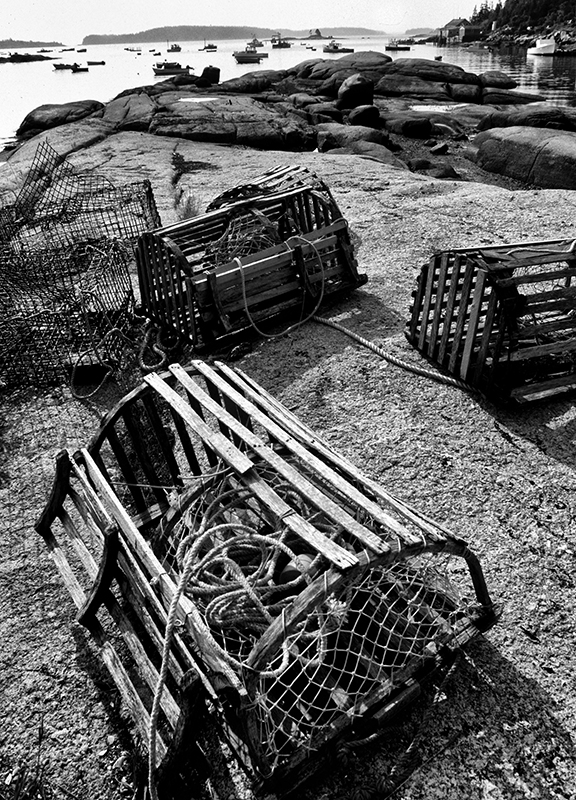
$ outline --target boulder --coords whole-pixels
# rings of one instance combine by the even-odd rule
[[[371,105],[359,105],[351,110],[348,115],[347,120],[350,125],[359,125],[371,128],[381,128],[380,112],[377,106]]]
[[[393,73],[384,76],[378,81],[374,88],[375,94],[383,96],[410,96],[435,99],[435,101],[450,102],[452,99],[449,93],[447,84],[426,80],[420,77]]]
[[[105,105],[101,118],[111,124],[118,130],[147,131],[155,113],[157,106],[153,99],[144,92],[114,99]]]
[[[355,126],[343,125],[335,123],[325,123],[317,126],[318,132],[318,148],[322,153],[338,147],[349,147],[353,142],[362,141],[373,142],[388,147],[392,145],[388,136],[385,132],[362,126]]]
[[[471,103],[478,104],[482,103],[482,89],[480,85],[472,84],[449,84],[448,86],[450,95],[455,102],[460,103]]]
[[[527,126],[572,131],[576,130],[576,109],[569,107],[551,107],[545,106],[529,106],[518,109],[504,110],[495,110],[485,116],[478,124],[478,130],[482,131],[497,127]]]
[[[545,188],[576,189],[576,132],[552,130],[532,127],[518,126],[517,127],[495,128],[479,133],[466,153],[483,169],[493,173],[505,175],[511,178]]]
[[[391,62],[383,67],[382,72],[384,76],[395,75],[400,75],[416,77],[426,81],[444,83],[480,84],[480,80],[477,74],[467,72],[460,67],[442,62],[424,59],[413,59],[401,58]]]
[[[374,83],[358,72],[344,80],[338,90],[338,107],[342,109],[350,109],[359,106],[368,106],[372,105],[374,93]]]
[[[341,110],[337,108],[334,102],[319,102],[306,108],[310,118],[320,115],[328,117],[332,120],[338,122],[342,122],[343,114]]]
[[[313,96],[309,94],[300,92],[295,94],[290,94],[286,99],[297,107],[304,108],[313,104],[316,104],[320,102],[317,97]]]
[[[400,114],[380,117],[382,123],[385,129],[390,132],[399,135],[405,136],[410,138],[425,139],[429,138],[433,131],[433,127],[428,117],[423,116],[407,112]]]
[[[199,98],[175,92],[161,95],[157,99],[159,109],[153,118],[148,132],[158,135],[176,137],[195,141],[237,144],[262,149],[297,150],[314,149],[316,139],[315,132],[304,119],[288,111],[290,104],[263,104],[250,97],[234,96],[207,98],[201,102],[195,102]]]
[[[478,75],[480,83],[483,87],[487,87],[505,89],[515,89],[517,86],[517,82],[505,73],[497,70],[490,70]]]
[[[497,88],[485,87],[482,93],[482,104],[501,105],[522,104],[545,101],[546,98],[540,95],[513,91]]]
[[[347,54],[337,59],[326,59],[318,60],[312,64],[305,62],[306,66],[301,76],[323,81],[338,72],[345,71],[349,74],[360,73],[373,80],[375,76],[381,75],[384,68],[392,62],[391,58],[385,54],[374,51],[363,52]]]
[[[407,165],[384,146],[380,144],[363,140],[355,141],[344,147],[339,147],[329,150],[330,155],[337,155],[356,154],[364,157],[369,158],[398,169],[407,170]]]
[[[104,104],[95,100],[83,100],[60,104],[44,104],[31,111],[24,119],[15,134],[20,137],[29,134],[33,135],[39,132],[70,123],[88,117],[104,108]]]

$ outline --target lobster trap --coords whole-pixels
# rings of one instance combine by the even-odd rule
[[[134,299],[129,270],[132,255],[121,243],[105,239],[91,244],[77,244],[64,250],[45,248],[16,253],[5,250],[0,253],[0,379],[6,388],[26,386],[45,387],[60,383],[74,372],[95,370],[109,371],[119,359],[125,343],[124,336],[131,322],[134,308]]]
[[[419,276],[406,333],[408,340],[424,355],[486,396],[523,402],[546,398],[576,388],[576,258],[574,241],[562,239],[488,247],[451,250],[436,254],[423,267]]]
[[[187,369],[174,364],[165,375],[151,374],[107,416],[86,449],[60,453],[52,495],[37,526],[79,610],[79,620],[89,629],[144,739],[149,741],[159,784],[184,772],[187,758],[204,761],[206,730],[212,730],[257,793],[288,793],[327,762],[340,742],[375,732],[418,693],[420,682],[456,650],[495,622],[495,612],[478,559],[463,541],[390,494],[343,458],[244,373],[221,364],[194,363]],[[116,649],[106,611],[123,635],[123,649]]]
[[[124,241],[135,241],[139,234],[161,224],[149,180],[117,187],[104,176],[91,173],[80,173],[44,140],[37,148],[24,182],[14,202],[0,206],[0,247],[16,252],[33,248],[65,248],[79,242],[99,240],[104,237]]]
[[[212,202],[205,214],[141,235],[136,248],[141,299],[145,314],[165,329],[189,340],[197,347],[211,347],[224,337],[254,329],[259,332],[261,323],[288,315],[300,321],[312,315],[328,297],[354,289],[366,282],[366,276],[358,273],[348,226],[327,186],[308,170],[297,167],[285,167],[269,171],[249,184],[229,190]]]

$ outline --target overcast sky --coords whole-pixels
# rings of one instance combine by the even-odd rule
[[[455,17],[468,17],[481,0],[348,0],[255,0],[213,0],[205,4],[187,0],[13,0],[2,4],[4,9],[0,19],[0,39],[55,40],[70,44],[79,43],[87,34],[132,33],[160,26],[183,25],[231,25],[254,26],[277,29],[302,29],[359,26],[397,34],[413,27],[440,27]]]

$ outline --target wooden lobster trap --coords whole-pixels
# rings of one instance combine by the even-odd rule
[[[222,747],[231,751],[256,792],[290,792],[322,765],[342,740],[373,733],[417,693],[422,679],[496,619],[479,562],[466,543],[393,496],[354,467],[247,376],[222,364],[193,363],[188,370],[174,364],[165,375],[151,374],[108,415],[87,449],[60,454],[52,496],[37,525],[78,608],[80,621],[91,631],[144,739],[149,737],[153,763],[165,758],[158,772],[159,786],[184,771],[187,757],[203,761],[205,730],[216,730]],[[119,651],[107,636],[106,611],[123,635],[125,647]]]
[[[575,241],[562,239],[479,248],[459,249],[435,254],[423,267],[419,278],[406,334],[409,341],[426,356],[451,373],[488,396],[524,402],[549,397],[576,387],[576,268]]]
[[[314,313],[328,296],[351,290],[366,282],[366,276],[358,273],[348,226],[327,186],[308,170],[298,167],[284,167],[269,171],[249,184],[231,189],[212,202],[205,214],[143,234],[138,241],[137,260],[141,300],[145,314],[166,330],[183,337],[199,347],[210,347],[222,337],[252,328],[258,330],[259,323],[284,315],[300,320]]]

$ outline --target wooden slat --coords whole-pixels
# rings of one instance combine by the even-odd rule
[[[165,599],[168,607],[172,601],[177,587],[166,573],[150,547],[140,534],[126,511],[109,485],[103,478],[95,463],[87,450],[81,450],[81,455],[91,481],[101,497],[104,504],[126,538],[132,550],[146,567],[148,572],[155,580],[156,589]],[[203,635],[205,624],[195,606],[189,598],[182,595],[176,610],[176,617],[186,627],[201,650],[206,663],[218,673],[223,674],[234,687],[243,693],[241,684]]]
[[[328,539],[305,520],[256,474],[253,462],[240,451],[219,432],[211,430],[189,406],[181,399],[179,395],[157,376],[153,374],[145,378],[179,412],[188,425],[192,427],[199,436],[209,442],[225,463],[233,467],[242,480],[271,511],[275,517],[334,564],[344,570],[357,563],[356,557],[340,546]],[[231,417],[226,422],[232,428],[239,424]]]
[[[389,546],[372,532],[359,523],[338,505],[331,498],[321,491],[263,441],[220,405],[209,398],[190,378],[180,365],[173,365],[170,370],[182,385],[191,391],[193,386],[199,400],[260,457],[272,466],[277,472],[288,480],[306,499],[352,535],[357,538],[361,545],[368,547],[378,554],[389,552]],[[217,386],[239,405],[239,407],[270,431],[276,440],[281,442],[305,459],[309,458],[307,452],[278,426],[273,424],[238,393],[222,380],[202,362],[194,362],[194,366],[207,377],[208,385]],[[355,501],[361,509],[363,500],[392,526],[398,530],[398,535],[405,533],[393,518],[383,514],[382,510],[357,492]],[[334,474],[334,479],[344,493],[348,488],[344,481]],[[329,480],[329,470],[319,470],[319,474],[324,478]],[[319,467],[324,466],[316,460]],[[349,493],[353,493],[352,486]]]
[[[476,275],[476,282],[473,293],[473,298],[468,319],[468,326],[465,338],[460,369],[460,376],[462,380],[467,381],[471,358],[474,346],[478,342],[477,335],[478,327],[480,319],[480,314],[484,306],[484,293],[486,278],[486,273],[483,271],[478,271]]]
[[[425,338],[427,334],[430,311],[434,290],[437,269],[438,257],[433,255],[430,260],[428,267],[427,281],[420,319],[420,332],[418,342],[418,348],[423,349]]]
[[[245,374],[239,370],[232,370],[220,361],[215,364],[225,376],[251,400],[264,409],[268,415],[296,439],[320,454],[327,464],[331,464],[338,470],[342,470],[351,479],[360,483],[381,500],[398,512],[403,518],[421,528],[431,541],[443,541],[447,531],[437,524],[430,521],[384,490],[382,486],[368,477],[349,461],[336,452],[320,437],[314,433],[291,412]],[[454,538],[453,534],[447,534]]]
[[[461,345],[465,330],[467,320],[465,315],[459,307],[458,311],[456,327],[451,352],[447,368],[450,373],[455,373],[457,365],[461,358]],[[462,298],[466,301],[471,291],[475,276],[477,275],[477,270],[475,264],[470,261],[466,263],[464,277],[464,283],[462,289]]]
[[[443,327],[438,354],[438,361],[441,366],[445,366],[446,357],[449,355],[447,348],[455,309],[457,292],[462,268],[462,265],[466,266],[466,260],[462,261],[458,252],[454,258],[453,269],[448,292],[446,308],[443,321]]]
[[[425,351],[430,357],[435,358],[439,348],[439,333],[443,319],[441,312],[441,308],[434,304],[431,329],[430,330],[430,345]],[[435,295],[437,300],[442,300],[444,297],[446,282],[450,264],[450,253],[442,253],[440,257],[439,272],[436,286]]]

